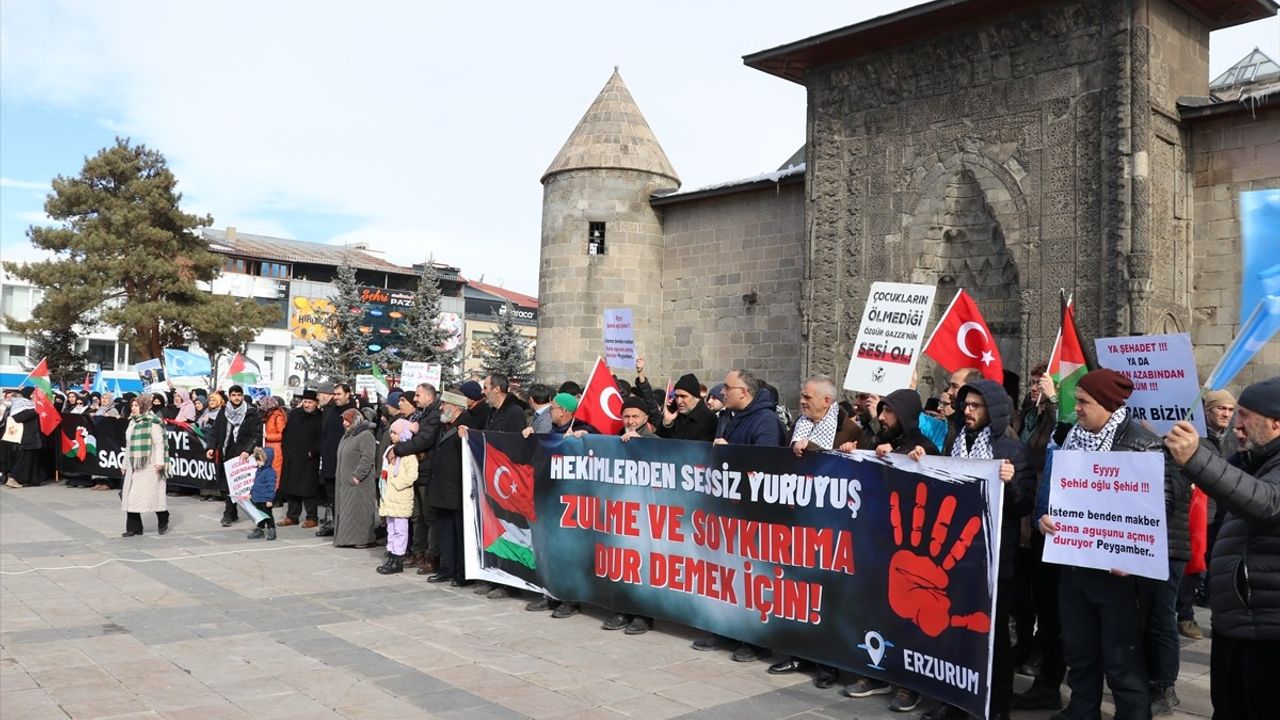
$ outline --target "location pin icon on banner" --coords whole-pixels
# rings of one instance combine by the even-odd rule
[[[885,641],[881,635],[875,631],[868,631],[864,638],[864,643],[860,646],[867,651],[874,667],[879,667],[885,653],[886,647],[893,645]]]

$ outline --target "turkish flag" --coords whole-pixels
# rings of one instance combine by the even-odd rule
[[[599,358],[591,374],[574,417],[590,425],[602,434],[619,435],[624,427],[621,417],[623,401],[619,389],[603,359]]]
[[[930,357],[950,373],[965,368],[977,368],[984,377],[1003,384],[1003,367],[998,348],[975,302],[962,288],[957,294],[937,325],[924,351]]]
[[[51,435],[58,427],[61,421],[61,416],[50,400],[38,387],[32,395],[32,399],[37,413],[42,434]]]
[[[514,462],[503,452],[486,440],[484,464],[485,493],[503,508],[526,518],[530,521],[536,520],[533,491],[534,487],[533,466]]]

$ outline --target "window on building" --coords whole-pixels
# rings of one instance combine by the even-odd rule
[[[21,344],[21,341],[14,342],[7,338],[0,345],[0,365],[18,365],[20,360],[26,356],[27,352],[25,344]]]
[[[117,363],[116,367],[125,368],[129,368],[129,345],[125,342],[117,342]]]
[[[245,274],[249,272],[249,261],[243,258],[231,257],[229,256],[224,259],[224,272],[237,273]]]
[[[288,297],[278,298],[269,298],[255,297],[254,300],[261,305],[276,308],[277,314],[274,320],[266,325],[265,328],[282,329],[288,329],[289,313],[289,302]]]
[[[288,279],[289,275],[289,266],[283,263],[265,262],[258,263],[258,275],[271,278]]]
[[[275,376],[274,369],[274,352],[268,349],[264,354],[260,367],[264,375],[262,379],[263,382],[269,382],[273,380]]]
[[[606,234],[606,222],[588,222],[588,255],[601,255],[606,254],[605,236]]]
[[[0,291],[0,314],[11,316],[19,320],[25,320],[30,318],[32,307],[32,288],[23,286],[4,286]]]
[[[89,339],[86,352],[88,362],[95,363],[103,370],[114,370],[114,360],[116,356],[116,343],[112,340],[105,340]]]

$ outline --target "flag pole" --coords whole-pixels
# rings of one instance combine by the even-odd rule
[[[943,314],[939,317],[938,321],[928,339],[923,346],[925,352],[929,348],[941,325],[964,290],[963,288],[959,288],[956,292]]]

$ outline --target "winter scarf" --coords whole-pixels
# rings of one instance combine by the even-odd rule
[[[967,445],[967,432],[958,433],[952,444],[951,457],[989,460],[993,458],[993,451],[991,443],[991,429],[989,424],[974,436],[972,449]]]
[[[131,425],[129,439],[129,457],[131,467],[135,470],[140,470],[144,468],[151,462],[152,444],[151,429],[161,421],[157,416],[149,412],[144,412],[134,417]]]
[[[839,406],[833,403],[822,420],[816,423],[806,415],[802,415],[796,422],[792,439],[793,443],[800,440],[807,440],[812,444],[827,450],[833,449],[835,437],[838,430]]]
[[[225,414],[228,427],[228,431],[225,440],[226,444],[229,445],[237,440],[240,427],[244,420],[248,409],[248,403],[242,401],[238,407],[229,401],[223,409]]]
[[[1073,427],[1064,442],[1062,450],[1080,450],[1090,452],[1109,452],[1118,427],[1127,417],[1127,410],[1126,406],[1120,406],[1111,417],[1097,433],[1092,433],[1084,429],[1078,424]]]

